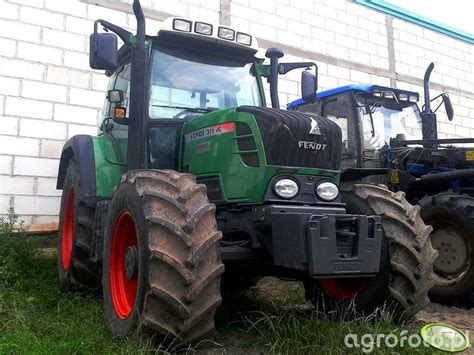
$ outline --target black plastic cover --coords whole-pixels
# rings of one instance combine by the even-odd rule
[[[345,209],[328,209],[328,213],[322,212],[322,208],[275,205],[265,206],[265,221],[271,225],[271,241],[266,245],[272,255],[275,265],[295,270],[307,271],[314,278],[328,277],[373,276],[379,272],[381,251],[383,235],[380,216],[349,215],[339,212]]]
[[[342,140],[340,127],[335,123],[323,117],[316,115],[310,115],[277,109],[248,106],[241,106],[236,109],[237,112],[244,112],[251,113],[255,118],[261,132],[265,150],[267,162],[270,165],[296,167],[306,167],[333,170],[339,170],[341,165],[341,158]]]

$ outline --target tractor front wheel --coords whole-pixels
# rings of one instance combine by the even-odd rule
[[[103,290],[106,315],[110,329],[115,336],[125,336],[135,331],[142,325],[151,329],[166,337],[184,342],[192,341],[214,328],[214,314],[221,302],[220,281],[224,268],[219,256],[219,245],[222,235],[217,229],[215,214],[215,206],[209,203],[204,185],[197,184],[193,176],[172,171],[142,170],[127,173],[114,193],[109,212],[104,245],[103,264]]]
[[[439,251],[439,256],[436,260],[434,266],[436,277],[436,283],[430,293],[430,298],[434,301],[450,305],[467,306],[474,306],[474,198],[469,196],[446,193],[440,194],[423,198],[419,203],[421,207],[421,215],[425,223],[432,225],[434,230],[431,236],[433,247]]]
[[[426,226],[421,218],[418,206],[413,206],[407,202],[402,192],[394,193],[380,186],[364,184],[354,184],[341,187],[342,201],[347,204],[346,208],[348,213],[364,215],[378,215],[382,217],[383,238],[379,273],[375,277],[309,280],[305,281],[306,295],[316,307],[325,312],[341,309],[340,305],[353,303],[358,314],[370,315],[377,307],[383,307],[394,312],[397,319],[408,319],[429,303],[428,292],[434,284],[433,269],[433,263],[438,253],[432,248],[429,236],[431,231],[430,227]]]

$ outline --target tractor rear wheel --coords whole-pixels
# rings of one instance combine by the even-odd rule
[[[428,292],[434,284],[433,271],[433,263],[438,253],[432,248],[429,236],[432,229],[423,223],[418,206],[413,206],[407,202],[403,192],[394,193],[380,186],[364,184],[345,185],[341,189],[342,201],[347,204],[347,212],[352,214],[371,215],[381,215],[384,235],[379,272],[375,277],[367,278],[353,278],[309,280],[305,282],[306,293],[315,306],[324,311],[332,311],[339,308],[341,304],[353,302],[357,313],[366,315],[370,314],[378,307],[383,307],[394,312],[396,319],[408,319],[429,303]]]
[[[93,233],[94,213],[94,209],[86,206],[83,199],[83,194],[81,181],[76,162],[73,157],[69,163],[64,181],[60,213],[58,244],[58,254],[57,264],[58,276],[61,287],[70,290],[91,290],[98,289],[100,285],[100,270],[98,265],[89,259]]]
[[[431,236],[433,247],[439,251],[439,255],[434,264],[434,269],[436,277],[436,283],[430,293],[430,298],[434,301],[451,305],[466,306],[474,306],[474,198],[469,196],[445,193],[423,198],[419,203],[421,207],[421,215],[426,224],[431,224],[434,230]]]
[[[142,170],[127,173],[114,193],[109,212],[103,254],[103,290],[106,315],[110,329],[115,336],[126,336],[143,325],[166,337],[184,342],[192,341],[214,328],[214,317],[217,307],[221,304],[220,281],[224,268],[219,255],[219,245],[222,235],[217,229],[214,205],[209,203],[204,185],[197,184],[193,176],[172,171]]]

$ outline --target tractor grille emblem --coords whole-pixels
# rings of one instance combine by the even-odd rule
[[[312,117],[309,116],[310,120],[311,126],[309,133],[309,134],[314,135],[321,135],[321,133],[317,120]]]
[[[309,150],[323,151],[326,149],[327,145],[327,144],[318,143],[309,141],[298,141],[298,147],[302,149]]]

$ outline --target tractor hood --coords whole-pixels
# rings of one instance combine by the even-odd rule
[[[237,112],[244,112],[252,114],[255,118],[262,136],[266,159],[268,165],[291,167],[303,167],[333,170],[339,170],[341,163],[342,138],[340,126],[330,120],[317,115],[311,115],[277,109],[248,106],[241,106],[236,109]]]

